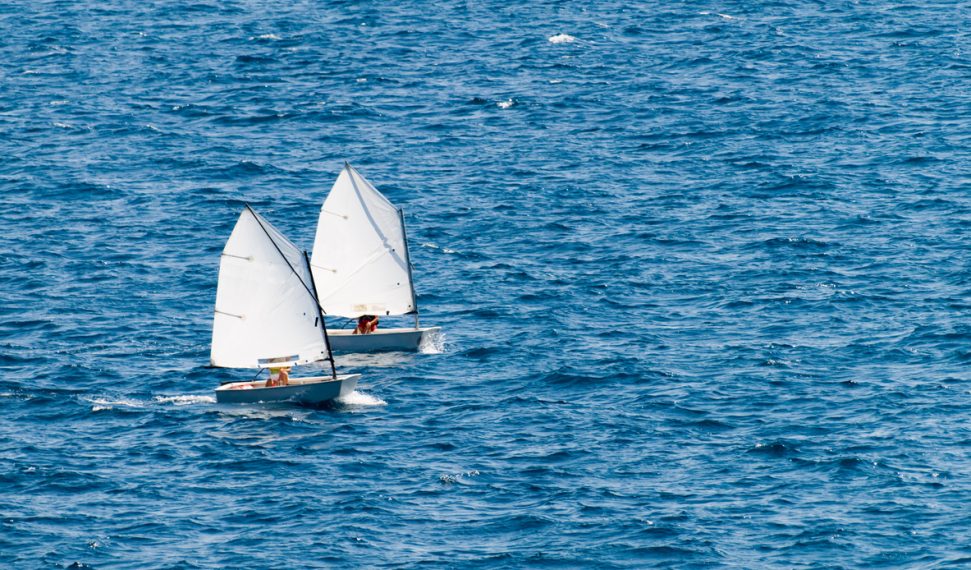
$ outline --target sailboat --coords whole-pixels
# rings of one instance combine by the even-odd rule
[[[323,204],[320,212],[310,265],[316,286],[317,297],[325,314],[353,319],[366,315],[383,316],[414,315],[414,327],[378,329],[368,334],[355,334],[349,329],[330,330],[331,349],[338,352],[417,351],[425,338],[439,333],[440,327],[420,327],[403,214],[402,210],[394,205],[355,169],[346,163]]]
[[[330,362],[330,375],[298,378],[290,378],[287,385],[266,387],[266,380],[224,383],[215,390],[217,403],[292,402],[306,404],[319,404],[353,392],[360,374],[337,375],[322,312],[318,303],[308,256],[248,205],[245,206],[221,255],[213,324],[210,365],[214,367],[259,369],[287,367],[323,361]]]

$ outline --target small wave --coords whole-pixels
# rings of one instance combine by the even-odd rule
[[[368,407],[382,406],[387,405],[385,401],[372,395],[355,390],[344,396],[339,397],[336,401],[338,403],[345,406]]]
[[[831,244],[823,241],[805,237],[778,237],[766,239],[756,244],[750,244],[758,247],[779,248],[783,248],[787,247],[795,249],[807,250],[824,249],[830,248]]]
[[[262,55],[257,55],[243,54],[235,57],[236,62],[244,64],[266,64],[275,62],[275,58],[270,56]]]
[[[774,456],[784,456],[798,453],[798,449],[792,443],[778,440],[767,443],[759,442],[749,449],[748,453],[760,454]]]
[[[485,347],[478,347],[472,348],[461,353],[461,355],[466,357],[483,360],[492,355],[504,353],[506,349],[498,346],[487,346]]]
[[[571,35],[563,33],[559,33],[548,38],[549,43],[556,44],[572,43],[576,41],[575,37]]]
[[[178,406],[197,404],[209,404],[216,403],[215,397],[207,395],[176,395],[174,396],[155,396],[154,401],[161,404],[172,404]]]
[[[272,33],[264,34],[258,36],[254,36],[249,39],[253,40],[277,41],[283,39],[277,35]]]
[[[506,109],[510,108],[516,104],[516,102],[511,98],[504,101],[501,101],[497,102],[497,106],[502,109]]]

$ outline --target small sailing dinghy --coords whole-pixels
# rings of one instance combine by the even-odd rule
[[[319,301],[326,315],[355,319],[365,315],[386,316],[414,315],[414,328],[378,329],[368,334],[353,334],[352,330],[330,330],[331,349],[341,352],[417,351],[424,340],[440,331],[439,327],[420,327],[402,210],[394,205],[355,169],[347,163],[335,182],[320,211],[311,260],[311,268]]]
[[[337,375],[321,310],[318,304],[308,257],[268,222],[247,205],[235,226],[221,256],[214,317],[210,364],[215,367],[260,369],[287,367],[321,361],[330,361],[331,375],[289,379],[288,385],[267,387],[265,380],[226,383],[216,389],[217,403],[294,402],[304,404],[319,404],[353,392],[360,374]]]

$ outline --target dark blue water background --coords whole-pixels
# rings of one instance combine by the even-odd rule
[[[468,2],[129,2],[13,2],[0,7],[0,566],[14,568],[560,567],[805,568],[965,567],[971,564],[971,255],[971,10],[963,2],[565,2],[530,5]],[[364,374],[359,394],[333,409],[217,407],[211,389],[236,373],[206,370],[219,252],[247,200],[302,247],[310,247],[319,205],[346,158],[406,211],[423,322],[445,328],[443,353],[340,358],[340,369]]]

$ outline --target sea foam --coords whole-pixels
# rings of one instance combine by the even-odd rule
[[[154,401],[161,404],[172,404],[177,406],[181,406],[195,404],[207,404],[216,403],[215,397],[207,395],[176,395],[172,396],[155,396]]]
[[[336,401],[337,403],[344,406],[365,407],[383,406],[387,404],[385,401],[379,398],[369,394],[361,392],[355,390],[348,394],[340,397]]]

